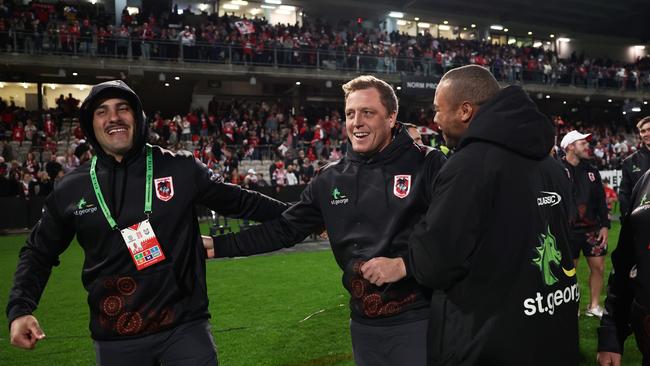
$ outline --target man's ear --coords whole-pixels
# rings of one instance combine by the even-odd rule
[[[460,120],[464,123],[469,123],[473,117],[477,110],[476,106],[467,101],[463,101],[461,105],[459,110],[460,116]]]
[[[397,118],[397,112],[393,112],[388,116],[389,120],[390,126],[391,129],[395,127],[396,122]]]

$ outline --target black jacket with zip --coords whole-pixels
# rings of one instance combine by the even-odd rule
[[[641,177],[635,186],[629,201],[631,205],[624,219],[619,238],[617,247],[612,254],[612,270],[609,278],[607,296],[605,303],[605,309],[598,332],[598,351],[613,352],[623,354],[623,349],[626,338],[631,334],[633,328],[647,329],[641,317],[646,318],[650,310],[650,224],[650,170]],[[640,317],[631,315],[637,311],[644,315]]]
[[[550,156],[554,135],[553,127],[521,88],[512,86],[506,88],[480,108],[460,142],[458,149],[443,167],[434,182],[431,204],[423,221],[417,224],[409,240],[412,273],[421,284],[437,290],[432,297],[428,339],[428,359],[430,365],[576,365],[578,361],[578,328],[577,315],[579,296],[572,259],[568,244],[571,189],[563,168]]]
[[[579,233],[590,232],[596,231],[604,227],[609,228],[610,224],[605,194],[600,174],[597,168],[589,163],[588,161],[582,160],[575,166],[568,162],[565,157],[561,159],[571,183],[573,192],[573,202],[575,206],[573,210],[574,215],[571,219],[571,231]]]
[[[164,261],[138,271],[119,231],[111,229],[98,204],[89,175],[90,164],[86,163],[64,177],[45,201],[42,217],[33,229],[21,252],[7,308],[9,324],[17,317],[34,312],[50,275],[52,267],[59,264],[59,256],[69,245],[75,235],[84,252],[82,282],[88,293],[91,336],[97,340],[113,340],[139,337],[174,327],[192,320],[209,317],[205,277],[205,256],[194,204],[202,204],[222,214],[262,221],[276,217],[287,207],[283,203],[224,182],[189,153],[175,153],[153,146],[153,179],[169,177],[171,196],[158,197],[158,187],[154,184],[151,225],[166,257]],[[146,159],[145,150],[147,128],[139,99],[122,81],[111,81],[95,86],[81,108],[81,124],[98,157],[97,174],[100,187],[111,213],[120,229],[140,222],[147,218],[144,209]],[[127,99],[133,108],[136,119],[133,148],[118,162],[102,150],[95,137],[92,125],[92,108],[96,101],[109,96]]]
[[[624,217],[630,208],[631,204],[631,194],[636,184],[640,179],[650,168],[650,151],[644,143],[640,149],[622,161],[622,177],[619,188],[619,196],[621,217]]]
[[[404,128],[399,128],[394,139],[384,150],[371,156],[364,156],[351,151],[340,161],[325,166],[302,192],[300,201],[284,212],[281,217],[237,234],[231,234],[215,237],[215,254],[220,257],[244,256],[271,251],[299,243],[316,230],[326,228],[334,256],[343,273],[343,285],[351,293],[350,306],[352,319],[370,325],[386,325],[426,319],[428,315],[428,299],[430,292],[417,284],[411,276],[394,283],[378,287],[369,283],[361,274],[360,268],[365,261],[375,257],[403,257],[408,267],[408,230],[425,213],[429,200],[430,189],[433,179],[446,159],[440,151],[415,144]]]

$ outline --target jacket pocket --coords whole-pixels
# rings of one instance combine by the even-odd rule
[[[171,264],[140,273],[133,273],[104,277],[99,279],[92,285],[88,298],[91,314],[90,328],[95,338],[109,338],[141,335],[155,332],[169,327],[174,324],[180,315],[180,301],[182,297]]]

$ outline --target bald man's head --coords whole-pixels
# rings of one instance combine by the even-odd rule
[[[497,81],[488,69],[475,65],[466,65],[449,71],[443,76],[439,84],[439,87],[443,86],[448,88],[449,92],[450,102],[457,105],[465,102],[469,102],[477,106],[481,105],[499,93],[500,87]]]
[[[475,65],[468,65],[451,70],[444,75],[437,87],[434,99],[434,109],[436,113],[434,121],[440,127],[448,147],[455,147],[472,119],[476,114],[481,105],[498,94],[500,90],[499,84],[490,72],[485,68]]]

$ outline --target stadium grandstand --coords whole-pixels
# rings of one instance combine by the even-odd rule
[[[295,201],[319,168],[344,156],[350,150],[345,124],[342,84],[359,75],[372,74],[392,85],[400,101],[398,120],[417,125],[427,146],[440,147],[446,144],[434,119],[433,96],[443,73],[470,63],[488,68],[502,86],[519,84],[556,127],[556,152],[564,135],[573,130],[590,134],[592,161],[615,189],[620,185],[622,161],[642,146],[635,124],[650,113],[650,26],[650,2],[590,0],[507,1],[503,0],[368,1],[242,0],[178,0],[0,0],[0,203],[0,231],[26,230],[39,220],[44,200],[59,179],[91,159],[92,151],[79,124],[79,107],[95,84],[109,80],[122,79],[140,96],[147,116],[151,143],[174,151],[187,150],[226,181],[288,201]],[[343,364],[349,357],[330,361],[298,364]],[[594,323],[583,329],[594,339]],[[593,343],[587,351],[590,360],[596,349]],[[3,299],[9,285],[0,287]],[[267,364],[294,364],[277,360]],[[1,348],[9,346],[3,335]],[[266,364],[254,359],[248,364]],[[230,365],[246,364],[230,360]]]

